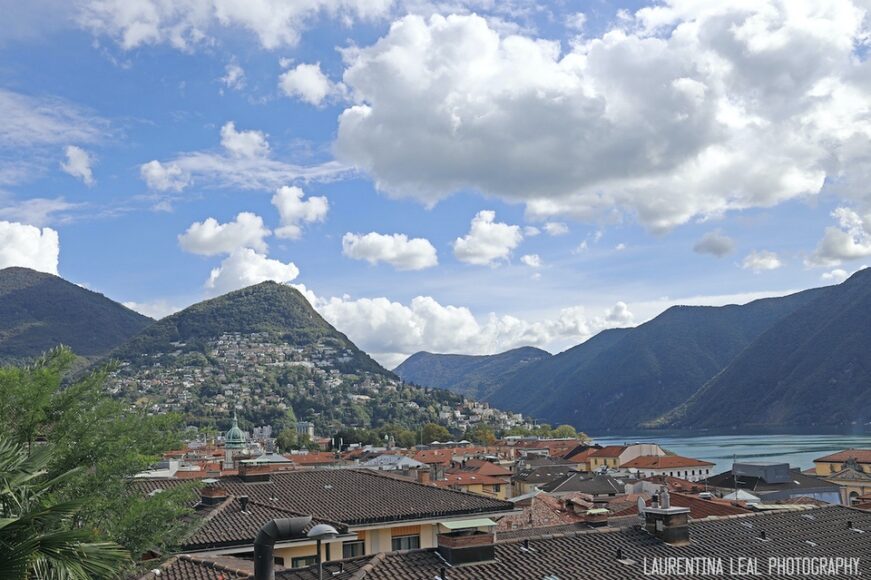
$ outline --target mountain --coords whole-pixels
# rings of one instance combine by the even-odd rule
[[[818,290],[815,299],[776,322],[683,404],[653,424],[690,428],[718,428],[739,424],[749,426],[866,424],[871,420],[871,268],[858,272],[842,284]]]
[[[411,356],[393,370],[404,380],[423,386],[446,389],[475,398],[484,398],[496,387],[506,382],[517,371],[529,365],[551,357],[550,353],[534,347],[522,347],[498,354],[481,356],[419,352]]]
[[[153,361],[156,356],[178,352],[204,352],[210,344],[229,334],[263,335],[268,341],[302,347],[319,343],[328,344],[330,348],[347,351],[347,355],[341,358],[340,365],[350,372],[369,372],[393,376],[321,317],[302,294],[295,288],[269,281],[198,303],[167,317],[152,325],[113,352],[112,357],[122,361],[136,363],[145,360]]]
[[[568,423],[589,431],[627,431],[669,412],[683,403],[775,324],[797,310],[808,305],[829,289],[814,289],[780,298],[757,300],[748,304],[717,307],[679,306],[670,308],[652,320],[635,328],[608,330],[573,348],[520,370],[487,397],[488,401],[498,407],[531,415],[554,424]]]
[[[57,276],[19,267],[0,269],[0,363],[22,362],[60,344],[68,345],[77,355],[93,359],[102,356],[151,324],[152,320],[109,299],[102,295],[66,281]]]

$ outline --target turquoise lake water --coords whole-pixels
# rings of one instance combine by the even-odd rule
[[[830,435],[808,434],[782,435],[712,435],[708,436],[690,435],[664,435],[647,434],[641,435],[593,437],[595,442],[604,445],[608,445],[639,442],[654,442],[679,455],[697,458],[715,463],[714,473],[730,470],[733,459],[748,462],[788,462],[791,466],[803,469],[813,467],[813,460],[833,452],[849,448],[871,448],[871,434],[859,435]]]

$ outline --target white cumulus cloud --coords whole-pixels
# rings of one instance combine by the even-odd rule
[[[281,283],[292,282],[300,273],[294,262],[284,263],[279,260],[272,259],[250,248],[242,248],[234,251],[222,261],[220,265],[212,270],[210,276],[205,285],[210,294],[222,294],[269,280]]]
[[[530,254],[521,256],[521,262],[526,265],[533,268],[539,268],[541,265],[541,257],[537,254]]]
[[[223,85],[230,89],[239,90],[244,88],[246,80],[244,69],[239,65],[237,61],[234,59],[225,66],[225,75],[220,79]]]
[[[758,251],[754,250],[743,259],[742,268],[751,270],[756,273],[778,269],[783,265],[781,260],[776,253],[769,251]]]
[[[58,271],[59,249],[59,237],[57,231],[48,227],[42,228],[16,222],[0,221],[0,268],[13,267],[24,267],[57,275]]]
[[[871,256],[871,214],[863,216],[853,210],[846,207],[840,207],[833,211],[832,216],[838,221],[838,227],[832,227],[826,228],[823,238],[814,252],[807,261],[809,265],[830,266],[840,265],[842,261],[855,260]]]
[[[342,81],[356,100],[340,116],[336,151],[340,158],[371,174],[378,188],[395,197],[413,197],[429,205],[455,192],[472,189],[507,200],[525,202],[528,218],[545,220],[559,216],[594,222],[631,215],[651,230],[664,231],[699,217],[716,217],[730,210],[774,206],[784,201],[819,194],[828,178],[839,195],[868,198],[867,177],[871,175],[871,125],[867,65],[856,51],[867,40],[867,19],[860,3],[846,0],[828,3],[766,1],[734,3],[668,0],[640,10],[598,36],[586,37],[564,49],[558,42],[500,30],[479,15],[404,16],[376,43],[345,52],[346,66]]]
[[[81,179],[87,185],[94,185],[94,180],[91,167],[92,159],[89,153],[78,146],[70,145],[65,148],[66,160],[61,163],[62,170],[72,176]]]
[[[545,231],[551,236],[559,236],[563,235],[568,234],[569,230],[568,226],[564,223],[560,222],[549,222],[544,225]]]
[[[525,320],[514,316],[490,314],[482,319],[477,319],[467,307],[443,305],[430,296],[418,296],[406,304],[383,298],[351,299],[347,297],[317,300],[317,308],[328,321],[342,330],[357,344],[387,366],[393,367],[412,353],[423,350],[442,353],[491,354],[526,345],[544,347],[556,340],[579,342],[606,328],[631,324],[633,319],[625,304],[619,304],[602,316],[590,315],[581,307],[565,308],[552,318],[534,321]]]
[[[279,86],[285,95],[299,99],[315,106],[321,105],[327,97],[339,90],[321,70],[319,63],[313,64],[303,63],[283,73],[279,79]]]
[[[265,226],[261,217],[249,212],[240,212],[233,221],[223,224],[211,217],[201,222],[195,222],[182,234],[178,238],[180,246],[186,251],[191,253],[209,256],[230,253],[244,247],[251,248],[263,254],[267,251],[267,245],[264,239],[272,233]]]
[[[225,124],[221,129],[221,145],[232,155],[236,157],[249,158],[266,157],[269,153],[269,146],[267,138],[263,132],[254,130],[240,131],[236,130],[235,123],[231,121]]]
[[[297,239],[302,235],[302,224],[320,222],[325,220],[329,210],[329,202],[325,196],[311,196],[304,200],[304,190],[295,186],[281,186],[272,198],[272,203],[278,210],[282,225],[274,231],[278,238]]]
[[[522,241],[523,235],[519,226],[499,222],[495,222],[495,211],[482,210],[472,219],[469,233],[465,237],[457,238],[453,243],[454,255],[461,261],[471,264],[482,265],[492,264],[494,261],[507,259],[511,253]]]
[[[126,50],[149,45],[166,44],[183,51],[190,51],[199,46],[209,46],[223,29],[243,30],[255,35],[262,47],[269,50],[297,44],[302,32],[316,19],[322,15],[348,23],[359,20],[370,21],[387,17],[393,4],[392,0],[115,0],[85,0],[79,2],[77,20],[80,25],[96,34],[110,37]]]
[[[399,270],[420,270],[436,266],[438,262],[436,248],[425,238],[414,238],[410,239],[404,234],[382,234],[373,232],[364,235],[352,233],[346,233],[342,239],[343,254],[353,259],[367,261],[372,264],[380,262],[387,262]]]
[[[153,160],[144,164],[140,168],[140,175],[150,189],[161,191],[180,191],[186,187],[191,178],[175,163],[163,164],[157,160]]]
[[[159,320],[183,309],[165,300],[156,300],[149,302],[137,302],[131,301],[123,302],[124,306],[139,313],[154,319]]]

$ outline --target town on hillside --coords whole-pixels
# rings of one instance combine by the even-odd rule
[[[150,554],[144,580],[255,578],[425,579],[520,578],[641,578],[651,574],[646,561],[664,557],[710,559],[707,569],[693,568],[688,576],[731,575],[716,566],[744,564],[731,573],[777,577],[798,570],[805,576],[829,575],[820,562],[833,562],[842,576],[871,572],[871,449],[848,449],[814,459],[814,469],[802,471],[787,464],[735,462],[728,471],[714,474],[712,462],[677,455],[654,443],[600,445],[585,437],[506,436],[482,446],[465,440],[433,441],[402,448],[392,437],[377,445],[319,437],[310,422],[297,422],[299,435],[321,443],[321,449],[279,449],[267,430],[242,431],[235,420],[229,430],[210,440],[197,436],[136,477],[139,493],[153,495],[194,481],[199,493],[193,504],[191,531],[176,554]],[[779,572],[753,571],[752,565],[788,554]],[[262,537],[278,523],[288,528],[263,547]],[[818,559],[817,569],[801,568],[810,557]]]

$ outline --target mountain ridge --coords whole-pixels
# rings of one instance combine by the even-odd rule
[[[412,355],[395,368],[394,372],[404,380],[429,387],[442,388],[477,398],[485,398],[494,386],[527,365],[553,356],[545,350],[527,346],[492,355],[441,354],[421,351]]]
[[[0,362],[9,363],[24,362],[62,344],[70,347],[77,355],[93,360],[100,358],[155,321],[98,293],[67,281],[55,275],[20,267],[11,267],[0,270]]]

